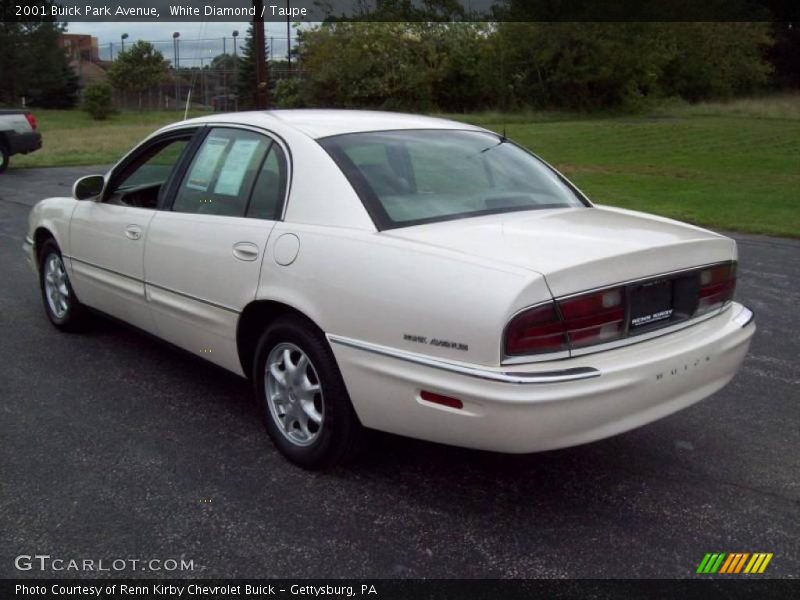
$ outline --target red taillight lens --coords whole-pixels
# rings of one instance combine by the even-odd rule
[[[36,119],[32,113],[25,113],[25,116],[32,129],[36,130],[37,126],[37,122]]]
[[[625,307],[624,302],[624,289],[620,287],[597,292],[559,301],[559,308],[563,316],[570,343],[573,348],[612,341],[620,338],[624,332]]]
[[[731,263],[706,269],[700,272],[700,283],[698,307],[695,314],[699,315],[721,307],[733,298],[736,282],[736,263]]]
[[[625,318],[624,289],[620,287],[575,297],[558,302],[558,309],[554,303],[541,306],[522,313],[512,320],[506,331],[505,346],[506,356],[562,351],[574,348],[616,340],[623,336]]]
[[[506,331],[505,344],[506,355],[532,354],[546,352],[554,352],[568,349],[568,343],[565,327],[556,310],[554,302],[521,313],[510,322]]]

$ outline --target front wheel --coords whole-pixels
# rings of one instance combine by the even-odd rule
[[[323,469],[342,464],[353,458],[363,444],[364,431],[354,411],[340,372],[325,337],[311,324],[299,317],[289,316],[276,321],[263,332],[256,354],[254,383],[269,435],[279,450],[292,462],[307,469]]]
[[[40,253],[39,269],[41,290],[45,312],[52,323],[60,329],[67,331],[75,331],[82,328],[86,320],[86,309],[79,301],[73,290],[60,252],[56,243],[52,239],[45,242]]]

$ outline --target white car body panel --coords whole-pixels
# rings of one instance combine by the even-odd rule
[[[680,326],[582,352],[505,359],[502,331],[520,310],[566,295],[714,263],[736,260],[736,243],[715,233],[666,219],[614,208],[593,207],[514,212],[379,231],[350,183],[315,138],[352,132],[398,129],[481,129],[467,125],[423,117],[350,111],[279,111],[209,116],[169,126],[157,133],[201,125],[238,127],[270,134],[285,151],[289,165],[287,201],[280,221],[182,213],[99,204],[67,198],[46,199],[32,209],[25,249],[35,269],[35,242],[44,230],[54,237],[66,259],[69,274],[80,301],[140,327],[240,375],[245,375],[236,339],[242,312],[255,301],[281,302],[312,320],[328,337],[356,411],[364,425],[389,432],[457,445],[510,452],[528,452],[582,443],[625,431],[679,410],[717,391],[735,375],[755,330],[750,311],[736,303]],[[462,410],[433,404],[419,398],[422,389],[461,399]],[[141,228],[141,236],[133,240],[124,233],[131,223]],[[250,257],[236,256],[238,244]]]
[[[528,366],[515,368],[517,372],[543,372],[561,368],[589,367],[600,372],[599,376],[573,381],[526,385],[493,381],[426,366],[333,342],[332,346],[360,418],[366,426],[399,434],[448,444],[509,453],[521,453],[561,448],[594,441],[644,425],[682,409],[716,392],[729,382],[746,354],[754,327],[742,327],[750,311],[735,303],[722,314],[701,324],[662,338],[657,343],[645,342],[594,355],[539,365],[535,370]],[[421,400],[419,392],[423,389],[463,400],[464,409],[455,409]]]
[[[55,239],[62,251],[69,252],[70,245],[69,232],[71,215],[79,203],[71,198],[51,198],[40,201],[32,208],[28,218],[28,224],[29,236],[31,241],[36,230],[40,228],[48,232]],[[32,266],[38,268],[33,262]]]
[[[240,313],[255,297],[264,250],[275,222],[257,219],[158,211],[147,232],[145,260],[147,297],[159,335],[170,342],[239,374],[243,375],[236,348],[236,327]],[[239,247],[252,254],[247,260],[236,259],[234,255]]]
[[[73,287],[78,295],[86,304],[130,323],[151,333],[156,333],[151,310],[146,301],[144,285],[144,235],[155,214],[155,210],[93,202],[78,202],[71,219],[69,248],[61,251],[65,256]],[[131,232],[138,230],[139,239],[131,239],[125,234],[129,227]]]
[[[274,239],[288,231],[301,239],[297,260],[287,267],[279,266],[267,251],[258,297],[282,301],[301,310],[326,332],[439,357],[485,365],[498,365],[500,358],[500,335],[503,321],[521,305],[534,304],[551,298],[542,275],[511,265],[504,265],[450,251],[433,249],[422,244],[406,243],[384,234],[296,225],[281,223],[276,229]],[[468,346],[468,351],[443,346],[424,345],[405,339],[406,334],[462,343]],[[276,286],[284,292],[276,296]]]
[[[670,220],[615,208],[595,206],[591,208],[556,209],[502,214],[470,219],[468,223],[455,221],[391,230],[386,234],[443,248],[456,249],[468,254],[530,269],[544,275],[553,294],[557,297],[661,273],[698,266],[698,256],[706,264],[735,259],[735,245],[732,240],[705,230]]]

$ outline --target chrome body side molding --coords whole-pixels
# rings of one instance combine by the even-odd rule
[[[328,334],[327,339],[332,343],[408,362],[457,374],[496,382],[514,384],[551,384],[583,380],[598,377],[602,374],[599,370],[589,367],[580,367],[551,371],[529,372],[521,372],[517,373],[496,371],[477,366],[470,366],[446,361],[419,354],[340,336]]]

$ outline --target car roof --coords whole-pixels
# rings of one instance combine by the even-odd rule
[[[419,115],[378,111],[326,109],[293,109],[289,110],[257,111],[232,113],[221,113],[189,120],[200,123],[205,121],[247,124],[269,128],[280,127],[287,127],[297,130],[314,139],[349,133],[395,130],[440,129],[486,131],[479,127],[449,120]]]

